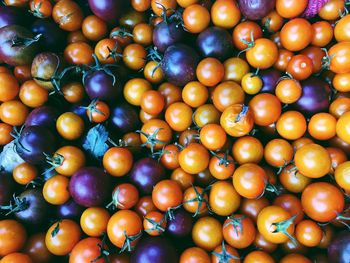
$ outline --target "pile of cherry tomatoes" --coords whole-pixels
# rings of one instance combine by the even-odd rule
[[[350,262],[350,17],[345,0],[55,0],[4,0],[0,8],[0,263],[47,263],[51,262],[94,263],[263,263]]]

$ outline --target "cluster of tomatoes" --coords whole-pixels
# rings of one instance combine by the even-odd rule
[[[95,263],[191,263],[350,262],[350,205],[350,18],[345,0],[107,0],[5,0],[0,6],[0,156],[0,263],[46,263],[50,262]]]

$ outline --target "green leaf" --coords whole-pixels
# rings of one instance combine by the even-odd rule
[[[89,152],[96,158],[101,158],[108,149],[109,148],[107,142],[109,134],[108,133],[106,129],[102,124],[99,124],[89,130],[87,134],[85,143],[83,144],[83,148]]]

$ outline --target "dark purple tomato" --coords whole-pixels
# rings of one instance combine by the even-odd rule
[[[147,194],[151,194],[153,189],[154,185],[165,178],[165,172],[163,166],[158,162],[152,158],[146,157],[135,162],[130,173],[130,178],[131,182],[137,186],[142,193]]]
[[[161,237],[145,237],[138,243],[134,251],[131,256],[131,263],[165,263],[163,262],[172,263],[178,263],[178,256],[174,245],[170,243],[168,239]]]
[[[25,25],[27,18],[26,20],[26,15],[24,14],[22,9],[10,6],[0,6],[0,28],[1,28],[8,25]]]
[[[138,112],[133,107],[126,103],[119,103],[117,104],[112,109],[111,107],[110,120],[110,128],[114,131],[119,132],[124,134],[128,132],[134,131],[138,129],[140,125],[140,121],[139,119]]]
[[[32,24],[31,29],[31,31],[35,34],[42,34],[40,41],[41,50],[46,51],[51,51],[55,52],[60,51],[65,47],[66,41],[66,35],[65,31],[59,28],[56,23],[55,23],[50,19],[38,19]]]
[[[294,105],[295,108],[303,113],[308,116],[310,116],[316,113],[329,110],[328,109],[330,101],[330,97],[331,91],[329,86],[326,82],[319,78],[314,77],[310,77],[310,78],[302,82],[301,81],[302,89],[302,94],[298,101]]]
[[[1,171],[0,174],[0,205],[7,205],[9,202],[13,194],[15,184],[13,179],[12,175],[3,171]]]
[[[127,2],[124,0],[89,0],[88,2],[91,10],[95,15],[111,24],[116,24],[123,11],[124,1]]]
[[[76,203],[72,198],[65,203],[61,205],[57,206],[57,217],[61,219],[71,219],[75,220],[79,219],[81,215],[84,210],[84,208]]]
[[[179,42],[184,36],[185,33],[182,27],[183,26],[178,25],[178,21],[164,22],[164,21],[156,25],[153,31],[153,42],[155,46],[159,51],[163,53],[168,47],[174,44]]]
[[[203,57],[214,57],[222,61],[233,55],[233,43],[231,35],[229,34],[227,30],[217,27],[209,27],[198,35],[197,41],[196,41],[199,52]]]
[[[174,44],[166,49],[162,62],[162,69],[164,73],[166,79],[173,84],[177,86],[183,86],[189,82],[195,80],[196,76],[196,68],[199,61],[199,57],[195,50],[192,48],[183,44]]]
[[[344,231],[337,235],[333,240],[328,248],[328,257],[330,261],[328,262],[347,263],[348,263],[350,258],[350,232],[348,231]]]
[[[51,155],[56,149],[56,140],[54,136],[51,131],[47,128],[43,126],[33,125],[35,126],[29,126],[24,128],[19,136],[15,142],[16,150],[20,157],[25,161],[32,164],[39,164],[45,162],[45,154]]]
[[[30,126],[34,126],[36,125],[46,127],[52,129],[50,130],[55,130],[56,121],[58,117],[58,110],[50,106],[43,106],[36,108],[30,112],[25,122],[26,127]]]
[[[239,0],[239,6],[242,13],[247,19],[252,20],[259,20],[266,16],[269,12],[273,10],[275,6],[275,0]]]
[[[263,93],[270,93],[274,94],[276,86],[281,76],[280,72],[272,68],[271,69],[263,70],[258,73],[259,77],[262,79],[263,83],[263,84],[262,88],[260,92]]]
[[[86,113],[86,105],[89,105],[90,101],[85,100],[83,101],[82,101],[72,105],[71,103],[69,111],[74,113],[80,116],[83,120],[85,124],[91,124],[91,123],[87,114]]]
[[[9,25],[4,27],[0,28],[0,59],[6,63],[13,66],[26,65],[31,63],[35,55],[39,49],[39,43],[40,35],[33,36],[35,35],[30,31],[24,27],[17,25]]]
[[[92,72],[87,75],[84,79],[84,84],[86,92],[88,96],[91,100],[97,98],[102,100],[109,101],[113,100],[117,98],[121,91],[121,84],[118,76],[116,72],[111,71],[112,76],[102,69],[97,70]]]
[[[179,209],[174,211],[174,218],[170,220],[168,220],[167,224],[166,233],[170,234],[171,236],[178,237],[178,238],[186,236],[191,233],[193,220],[192,216],[189,213],[182,209]]]
[[[50,205],[46,202],[43,196],[41,189],[37,188],[31,189],[26,190],[19,195],[16,202],[13,202],[14,206],[13,211],[14,209],[14,215],[17,219],[26,224],[33,225],[40,225],[47,222],[50,209]]]
[[[102,169],[95,167],[83,167],[73,174],[70,181],[69,186],[69,190],[72,197],[75,202],[79,205],[86,207],[97,206],[102,205],[110,194],[110,178]]]

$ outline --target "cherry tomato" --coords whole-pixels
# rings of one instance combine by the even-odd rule
[[[211,188],[209,196],[209,204],[213,212],[218,215],[223,216],[227,216],[235,212],[239,208],[240,204],[240,196],[235,189],[232,184],[226,181],[218,181],[211,185]]]
[[[220,123],[226,133],[234,137],[240,137],[248,134],[252,130],[254,125],[254,121],[252,112],[250,108],[244,105],[238,104],[233,104],[225,109],[220,118]]]
[[[283,24],[283,18],[279,13],[274,10],[270,12],[263,18],[261,22],[264,28],[269,32],[276,32],[280,30]]]
[[[214,150],[212,151],[218,150],[223,147],[226,142],[226,135],[225,131],[220,125],[216,124],[205,124],[200,131],[200,142],[209,150]]]
[[[293,52],[290,51],[285,49],[280,48],[278,52],[278,57],[274,65],[274,68],[280,71],[286,71],[287,66],[289,62],[293,56],[294,55]]]
[[[30,257],[34,262],[39,263],[46,263],[51,261],[52,255],[48,250],[45,244],[45,233],[38,233],[29,237],[26,243],[25,247],[23,251],[30,256]]]
[[[210,263],[212,262],[209,255],[208,254],[204,249],[197,247],[190,247],[183,251],[180,257],[179,262],[180,263],[192,263],[197,262],[206,263]]]
[[[252,67],[262,69],[266,69],[270,67],[277,61],[278,55],[278,49],[275,43],[269,39],[265,38],[259,38],[252,43],[252,47],[249,47],[249,48],[246,53],[246,57],[247,61]]]
[[[110,110],[108,104],[102,101],[98,100],[94,100],[87,106],[86,113],[87,115],[90,121],[90,122],[99,123],[106,121],[109,118],[110,114]]]
[[[92,237],[88,237],[79,241],[74,247],[69,257],[69,262],[72,263],[89,262],[104,263],[105,261],[104,257],[99,258],[101,257],[100,256],[106,248],[107,247],[102,247],[102,242],[100,239]]]
[[[169,15],[171,14],[171,9],[175,9],[177,5],[177,4],[176,0],[151,0],[151,6],[152,10],[157,16],[161,16],[165,8],[165,10],[167,10],[166,14]]]
[[[277,85],[275,90],[275,94],[277,97],[282,103],[289,104],[296,102],[301,96],[302,94],[302,88],[298,80],[292,79],[284,79],[280,81],[279,81]]]
[[[275,262],[271,256],[267,253],[263,251],[253,251],[248,254],[247,255],[244,259],[243,263],[249,263],[260,262],[269,263],[273,263]]]
[[[146,61],[145,59],[147,55],[145,48],[139,44],[135,43],[126,46],[123,51],[123,61],[125,65],[129,68],[133,70],[139,70],[145,66],[146,65]]]
[[[49,203],[55,205],[61,205],[68,201],[69,197],[70,199],[70,194],[68,190],[69,184],[69,180],[67,177],[60,175],[54,175],[46,181],[43,187],[43,195],[45,200]]]
[[[198,126],[200,128],[207,124],[214,123],[218,124],[219,122],[220,124],[220,111],[212,104],[204,104],[196,109],[195,113],[194,111],[193,121],[197,127]]]
[[[135,106],[140,106],[141,102],[141,98],[144,92],[148,90],[151,90],[152,86],[151,85],[147,80],[140,78],[135,78],[130,80],[124,85],[123,94],[124,92],[124,97],[128,103],[129,103]]]
[[[275,96],[271,94],[265,93],[261,93],[256,95],[250,100],[249,105],[249,106],[252,111],[254,116],[254,120],[255,124],[262,126],[267,126],[277,121],[279,118],[281,114],[282,110],[281,104],[278,98]]]
[[[224,180],[229,178],[232,176],[235,169],[235,165],[231,156],[223,153],[220,153],[215,155],[210,158],[209,166],[209,170],[213,177],[220,180]]]
[[[212,94],[212,100],[214,105],[218,110],[222,112],[228,107],[234,104],[239,104],[244,102],[245,96],[244,92],[240,85],[232,81],[226,81],[216,86]]]
[[[196,108],[204,104],[208,99],[209,93],[208,94],[208,89],[201,83],[197,81],[192,81],[185,85],[183,89],[182,90],[182,98],[185,103],[191,107]]]
[[[6,123],[0,123],[0,145],[5,145],[9,143],[14,139],[11,134],[14,127]]]
[[[329,65],[329,69],[335,73],[348,73],[349,71],[348,67],[350,66],[350,42],[341,42],[332,46],[328,51],[329,61],[330,59]]]
[[[313,29],[310,23],[306,19],[302,18],[295,18],[288,21],[282,28],[280,32],[281,42],[282,46],[287,49],[291,51],[299,51],[307,47],[311,43],[313,35]],[[293,0],[289,2],[294,2]]]
[[[257,75],[253,73],[249,73],[245,75],[244,75],[241,81],[241,85],[244,91],[248,94],[253,95],[259,92],[261,89],[263,85],[263,82],[261,78]]]
[[[107,229],[107,225],[110,218],[110,216],[107,210],[103,208],[99,207],[90,207],[85,210],[82,214],[80,220],[80,225],[82,229],[85,234],[91,237],[98,237],[102,235]]]
[[[216,219],[212,217],[206,216],[208,217],[203,217],[197,220],[197,221],[194,225],[192,231],[192,238],[195,244],[199,247],[204,249],[208,251],[213,251],[216,247],[220,245],[223,239],[222,230],[222,226],[220,222]]]
[[[20,89],[19,96],[20,99],[26,106],[34,108],[41,106],[47,101],[49,96],[48,91],[48,90],[40,86],[33,80],[28,80],[22,84]]]
[[[333,36],[333,28],[329,22],[325,21],[319,21],[312,24],[312,25],[314,33],[313,36],[311,43],[312,45],[320,47],[324,47],[332,40]]]
[[[141,135],[140,133],[141,142],[144,144],[153,151],[153,149],[156,150],[163,148],[163,146],[169,143],[172,138],[172,131],[169,125],[165,121],[158,119],[151,119],[144,124],[141,129]]]
[[[73,42],[75,43],[68,44],[65,49],[64,52],[64,57],[67,62],[71,64],[80,65],[86,65],[91,64],[93,63],[93,59],[92,55],[94,52],[91,46],[88,44],[84,42]]]
[[[176,131],[183,131],[189,128],[192,123],[192,115],[193,113],[191,107],[186,104],[187,103],[180,102],[176,102],[167,107],[167,108],[165,112],[165,119],[171,128],[172,129]]]
[[[258,215],[263,208],[268,206],[269,205],[270,205],[269,201],[264,197],[257,199],[251,199],[243,198],[241,203],[240,212],[241,213],[247,216],[253,220],[254,221],[256,221]]]
[[[103,20],[97,16],[93,15],[89,15],[91,16],[86,16],[83,21],[81,26],[82,32],[87,39],[94,41],[98,41],[102,39],[107,33],[107,23]]]
[[[67,219],[63,219],[63,220],[55,223],[51,225],[46,234],[45,243],[47,248],[52,254],[60,256],[66,255],[72,251],[73,247],[77,244],[80,239],[81,233],[80,229],[77,223],[71,220]]]
[[[152,193],[152,199],[155,206],[160,210],[165,212],[166,211],[170,208],[175,207],[181,204],[183,195],[181,187],[179,183],[175,181],[171,180],[162,180],[154,186]]]
[[[223,80],[226,81],[231,80],[240,83],[244,75],[248,73],[250,69],[248,63],[244,60],[240,58],[236,57],[232,57],[232,58],[227,59],[224,63],[225,72]]]
[[[21,224],[14,220],[10,219],[6,219],[4,220],[0,220],[0,256],[4,256],[11,253],[17,252],[21,250],[25,243],[27,238],[27,234],[25,229]]]
[[[68,140],[74,140],[80,137],[82,134],[84,130],[84,123],[81,117],[76,114],[72,112],[68,112],[61,114],[58,118],[56,122],[56,127],[59,134],[64,138]]]
[[[304,80],[311,76],[313,72],[313,62],[308,56],[301,54],[299,54],[292,57],[289,62],[286,69],[287,72],[292,75],[293,78],[297,80]]]
[[[314,138],[318,140],[326,140],[330,139],[336,135],[336,124],[337,122],[335,117],[328,113],[318,113],[314,115],[313,115],[310,120],[308,126],[308,131],[310,135]]]
[[[144,70],[144,75],[146,79],[152,83],[156,83],[155,84],[162,82],[164,76],[162,68],[160,67],[158,62],[154,61],[150,61],[145,65]]]
[[[9,101],[15,99],[19,92],[19,85],[18,81],[13,75],[9,73],[1,72],[0,75],[0,101],[2,102]]]
[[[71,82],[67,84],[63,86],[62,86],[61,90],[65,99],[69,102],[72,103],[76,103],[82,100],[85,94],[85,92],[84,88],[82,84],[78,82]]]
[[[338,137],[347,143],[350,143],[350,112],[345,112],[338,120],[336,126],[336,133]],[[1,110],[1,107],[3,104],[0,107]]]
[[[248,47],[247,42],[251,42],[252,40],[256,40],[262,37],[262,31],[260,26],[256,23],[252,21],[244,21],[235,26],[232,35],[234,44],[237,49],[242,50],[246,49]],[[251,39],[252,35],[254,39]]]
[[[161,113],[165,105],[164,98],[160,92],[155,90],[148,90],[143,93],[141,97],[141,103],[140,105],[142,110],[149,114],[153,115],[157,115]]]
[[[302,0],[297,2],[292,0],[277,0],[276,3],[276,10],[282,17],[287,18],[293,18],[298,16],[303,13],[308,4],[308,1],[306,0]]]
[[[217,59],[208,57],[210,58],[205,58],[201,61],[199,63],[197,66],[196,73],[198,79],[203,85],[208,86],[214,86],[218,84],[223,79],[224,75],[224,68],[223,64]]]
[[[210,14],[208,10],[204,7],[198,4],[194,4],[185,8],[182,15],[183,20],[185,28],[190,32],[193,33],[198,33],[202,32],[205,28],[207,28],[210,22]]]
[[[29,113],[29,111],[26,105],[24,105],[21,101],[17,100],[11,100],[9,101],[3,102],[0,106],[0,117],[1,121],[8,124],[12,126],[18,126],[23,125]]]
[[[282,167],[287,164],[290,163],[293,158],[294,152],[293,148],[289,143],[289,142],[283,139],[273,139],[267,143],[264,149],[264,158],[269,165],[276,167]]]
[[[52,12],[52,17],[57,24],[58,24],[61,29],[68,31],[75,31],[80,29],[83,21],[84,16],[82,11],[78,4],[74,1],[68,0],[64,0],[57,2],[54,6]]]
[[[237,25],[240,20],[241,16],[241,13],[237,4],[233,1],[228,0],[225,0],[221,1],[217,1],[212,5],[211,12],[211,18],[214,25],[220,27],[228,29],[232,28]]]
[[[313,247],[318,246],[321,241],[322,237],[322,230],[320,226],[315,222],[311,220],[303,220],[296,225],[295,234],[295,235],[297,239],[301,244],[306,246],[309,247]]]
[[[307,127],[307,124],[305,118],[300,112],[296,111],[288,111],[283,113],[277,121],[276,126],[276,128],[279,134],[284,138],[290,140],[294,140],[298,139],[302,137],[306,131]]]
[[[175,102],[180,102],[181,100],[181,94],[182,90],[178,87],[168,82],[164,82],[158,87],[158,91],[162,94],[165,99],[165,108],[166,108],[170,105]]]
[[[153,40],[152,38],[153,32],[152,26],[148,24],[144,23],[140,23],[136,25],[135,26],[132,33],[134,42],[140,44],[144,46],[148,46],[152,44]]]
[[[190,174],[185,172],[182,168],[178,167],[172,171],[171,178],[171,180],[177,181],[180,185],[183,191],[190,187],[194,182],[194,176]]]
[[[1,262],[4,263],[33,263],[32,259],[29,256],[29,255],[22,253],[16,252],[7,255],[1,259]]]
[[[346,191],[349,192],[350,190],[350,183],[348,174],[350,169],[350,161],[346,161],[338,165],[336,169],[335,170],[335,174],[334,172],[335,179],[338,185]]]
[[[223,261],[223,260],[227,262],[228,263],[238,263],[240,262],[240,258],[238,253],[237,250],[232,247],[228,245],[223,243],[223,244],[218,246],[213,250],[211,258],[212,258],[212,263],[219,263]]]
[[[38,174],[38,171],[36,167],[35,166],[25,162],[16,166],[13,171],[13,177],[15,181],[19,184],[23,185],[27,185],[28,184],[36,178]]]
[[[318,14],[322,19],[329,20],[335,20],[344,12],[345,6],[345,2],[342,0],[330,0],[319,10]]]
[[[152,211],[148,213],[147,214],[144,218],[143,223],[144,231],[148,234],[152,236],[157,236],[161,235],[164,231],[166,226],[166,222],[165,215],[157,211]]]

